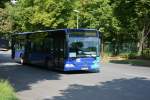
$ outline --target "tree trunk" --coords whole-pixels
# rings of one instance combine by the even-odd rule
[[[138,56],[141,56],[142,54],[144,42],[144,33],[145,29],[143,29],[143,31],[139,33],[139,43],[138,47],[139,45],[138,50]]]
[[[140,40],[139,45],[138,52],[138,56],[141,56],[143,48],[143,40]]]
[[[100,44],[101,49],[100,52],[102,53],[100,53],[103,58],[104,54],[104,44],[101,40],[101,46]]]

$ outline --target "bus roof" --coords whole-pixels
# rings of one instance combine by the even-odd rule
[[[21,34],[25,34],[36,33],[34,32],[21,32],[23,33],[19,32],[21,33],[16,33],[13,35]]]
[[[31,32],[23,32],[15,33],[14,35],[22,34],[26,35],[24,34],[28,34],[40,32],[46,32],[59,31],[63,31],[67,30],[74,31],[98,31],[95,29],[89,29],[85,28],[73,29],[65,28],[67,29],[57,29],[47,30],[43,30]]]
[[[73,29],[68,28],[64,29],[60,29],[48,30],[44,30],[47,31],[57,31],[61,30],[59,31],[65,30],[69,30],[74,31],[78,30],[78,31],[82,30],[80,31],[96,31],[96,29],[92,29],[82,28],[77,29],[75,28]]]

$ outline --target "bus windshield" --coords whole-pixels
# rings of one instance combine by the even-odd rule
[[[98,53],[99,49],[98,51],[99,47],[98,49],[99,39],[96,37],[70,37],[69,40],[69,57],[94,57],[98,56]]]

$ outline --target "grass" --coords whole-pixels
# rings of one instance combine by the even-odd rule
[[[109,62],[113,63],[122,64],[130,64],[134,66],[143,66],[150,67],[150,61],[149,60],[135,59],[130,59],[126,60],[110,60]]]
[[[0,80],[0,100],[17,100],[17,98],[15,94],[15,92],[13,88],[8,81]]]
[[[114,60],[117,61],[129,59],[127,57],[117,56],[113,56],[113,57],[106,53],[104,53],[102,57],[102,61],[100,62],[105,63],[107,63]]]
[[[150,67],[150,59],[146,59],[141,57],[138,57],[136,53],[127,53],[121,54],[118,56],[110,56],[106,53],[104,53],[102,59],[102,63],[110,63],[108,62],[119,64],[129,64],[135,66],[143,66]]]

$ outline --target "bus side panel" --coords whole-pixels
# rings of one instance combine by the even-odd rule
[[[26,36],[24,35],[14,35],[12,38],[12,58],[18,60],[20,60],[20,58],[23,58],[25,51],[26,40]]]
[[[31,64],[42,65],[44,66],[45,58],[47,57],[48,53],[36,52],[32,52],[34,53],[30,53],[28,59],[29,60]]]
[[[15,59],[21,58],[24,54],[24,50],[16,50],[15,53]]]

